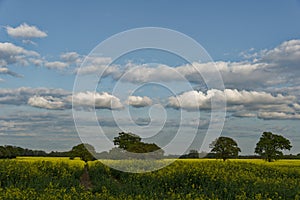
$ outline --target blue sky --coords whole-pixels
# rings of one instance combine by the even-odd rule
[[[190,131],[195,128],[192,123],[200,112],[200,124],[197,130],[198,137],[191,148],[200,148],[203,135],[207,128],[210,114],[208,106],[211,97],[219,99],[225,96],[227,100],[227,115],[222,135],[233,137],[240,144],[243,154],[252,154],[256,143],[263,131],[271,131],[288,137],[293,145],[292,153],[300,153],[299,121],[300,117],[300,82],[299,78],[300,48],[300,1],[246,1],[189,1],[188,3],[180,1],[105,1],[27,1],[1,0],[0,6],[0,145],[9,144],[37,149],[52,150],[67,150],[80,141],[73,122],[71,106],[72,96],[80,107],[83,116],[91,112],[90,98],[95,95],[86,90],[72,95],[74,81],[78,68],[85,57],[101,42],[115,34],[134,28],[149,27],[160,27],[176,30],[192,38],[204,47],[216,64],[223,78],[226,90],[201,89],[196,92],[186,90],[176,94],[184,103],[179,105],[171,98],[173,94],[165,88],[149,84],[133,93],[131,97],[113,94],[113,88],[120,79],[120,74],[127,74],[125,82],[131,86],[153,81],[172,82],[173,86],[179,85],[169,71],[175,69],[189,80],[193,88],[199,88],[200,82],[190,70],[187,62],[169,53],[146,50],[125,55],[112,64],[110,58],[101,58],[97,61],[89,59],[94,68],[86,68],[86,74],[100,71],[102,66],[109,64],[111,70],[97,88],[97,97],[96,113],[104,131],[110,138],[119,131],[112,117],[112,111],[123,117],[129,109],[136,124],[147,124],[149,120],[149,109],[156,122],[160,120],[161,112],[166,112],[168,117],[167,124],[155,138],[148,136],[149,140],[165,145],[169,140],[168,135],[174,133],[179,122],[180,110],[187,118],[182,123],[188,137]],[[211,67],[211,63],[194,63],[197,68],[205,71]],[[138,66],[143,76],[127,70]],[[123,119],[122,124],[130,131],[133,125]],[[186,102],[193,94],[197,102]],[[152,130],[145,127],[145,138]],[[178,142],[178,146],[185,144],[184,140]],[[106,102],[114,102],[113,107]],[[160,63],[165,65],[159,69]],[[179,152],[173,147],[172,151]],[[154,69],[150,74],[149,69]]]

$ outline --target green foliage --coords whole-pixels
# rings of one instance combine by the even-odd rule
[[[223,159],[224,161],[229,158],[232,158],[237,157],[239,152],[241,151],[236,142],[232,138],[226,137],[219,137],[210,145],[212,149],[211,152],[215,152],[216,153],[216,157],[219,158]]]
[[[153,152],[159,150],[160,150],[160,146],[159,148],[156,144],[153,143],[151,144],[139,142],[137,143],[133,143],[135,144],[129,145],[129,146],[127,150],[127,151],[137,153],[144,153]]]
[[[262,156],[266,161],[270,162],[275,159],[275,160],[283,156],[282,150],[290,150],[292,147],[289,140],[280,135],[277,135],[270,132],[264,132],[259,141],[256,145],[255,152],[256,153]]]
[[[16,158],[18,156],[46,156],[47,154],[47,153],[43,151],[37,150],[24,149],[20,147],[17,147],[9,145],[4,145],[6,146],[0,146],[0,158],[7,158],[11,159],[12,158]]]
[[[162,156],[164,152],[163,151],[160,147],[153,143],[152,144],[141,142],[141,138],[137,135],[131,133],[127,133],[121,132],[118,137],[115,137],[113,141],[115,145],[116,145],[120,148],[125,150],[129,152],[136,153],[145,153],[156,152],[157,155]]]
[[[185,155],[180,156],[180,158],[188,159],[189,158],[199,158],[199,154],[200,155],[198,151],[196,150],[192,150],[194,149],[190,150],[188,154],[183,154]]]
[[[128,133],[122,132],[118,134],[120,135],[119,136],[114,138],[113,143],[114,141],[114,145],[116,145],[120,148],[126,150],[128,150],[132,144],[133,145],[134,145],[141,142],[141,138],[139,136],[132,133]]]
[[[96,154],[96,152],[93,146],[89,144],[80,144],[78,145],[73,147],[71,151],[70,152],[70,159],[74,159],[76,157],[80,157],[80,159],[86,162],[95,160],[94,156],[92,156]]]

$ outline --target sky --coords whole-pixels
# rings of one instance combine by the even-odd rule
[[[111,140],[121,131],[129,131],[141,136],[147,142],[154,142],[167,149],[167,153],[182,153],[191,149],[203,150],[202,145],[207,135],[212,134],[208,142],[217,134],[234,138],[241,148],[241,155],[253,154],[255,146],[264,131],[269,131],[282,135],[290,140],[293,146],[292,150],[286,153],[300,154],[300,78],[300,0],[284,1],[214,1],[129,1],[33,1],[0,0],[0,145],[12,145],[48,151],[55,150],[59,151],[68,150],[82,141],[92,143],[98,151],[107,150],[113,146]],[[145,30],[144,27],[158,27],[185,35],[188,41],[192,40],[203,47],[204,61],[194,60],[190,62],[179,55],[157,49],[142,49],[129,52],[115,59],[99,50],[99,44],[117,34],[133,29]],[[75,85],[86,81],[95,88],[79,89]],[[213,87],[219,74],[224,84],[224,87]],[[139,36],[126,42],[130,45],[138,41]],[[153,34],[145,35],[141,38],[146,41],[152,38]],[[226,114],[222,103],[226,99]],[[209,76],[207,80],[203,80],[202,74]],[[98,74],[98,80],[92,80]],[[174,39],[174,46],[179,45]],[[120,48],[116,43],[116,51]]]

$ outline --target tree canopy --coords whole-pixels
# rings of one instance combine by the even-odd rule
[[[122,132],[118,134],[120,135],[119,136],[115,137],[113,141],[115,145],[119,147],[119,148],[128,151],[126,152],[137,153],[150,153],[149,156],[154,157],[159,157],[163,156],[164,152],[160,147],[153,143],[146,143],[142,142],[140,137],[137,135],[132,133],[128,133]]]
[[[94,153],[94,156],[96,152],[94,147],[92,145],[88,144],[82,144],[84,143],[74,146],[70,152],[70,158],[72,159],[76,157],[80,157],[80,159],[86,162],[90,161],[95,160],[95,159],[93,155]]]
[[[121,132],[118,137],[115,137],[113,141],[114,143],[115,146],[116,144],[119,148],[130,151],[127,149],[131,148],[131,146],[141,143],[141,138],[139,136],[132,133],[130,133]]]
[[[44,151],[38,150],[34,150],[26,149],[19,147],[8,145],[4,145],[6,146],[0,146],[0,159],[3,158],[16,158],[18,156],[45,156],[48,154]]]
[[[235,142],[232,138],[226,137],[219,137],[215,141],[214,140],[210,146],[212,148],[211,152],[215,152],[216,153],[216,157],[219,158],[223,159],[224,161],[229,158],[237,157],[239,152],[241,151],[236,141]]]
[[[280,135],[277,135],[270,132],[264,132],[261,137],[258,143],[256,144],[255,153],[259,154],[263,158],[267,161],[270,162],[279,158],[283,156],[282,150],[290,150],[292,147],[289,140]]]

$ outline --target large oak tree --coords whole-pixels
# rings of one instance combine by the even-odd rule
[[[269,162],[270,162],[279,158],[282,156],[283,156],[282,150],[290,150],[292,147],[289,140],[280,135],[277,135],[270,132],[264,132],[259,141],[256,145],[255,152],[256,153],[260,155],[264,159]]]
[[[213,149],[210,151],[215,153],[217,158],[220,158],[224,160],[224,161],[229,158],[237,157],[239,152],[241,151],[236,141],[235,142],[232,138],[226,137],[220,137],[218,138],[210,144],[210,147]]]

